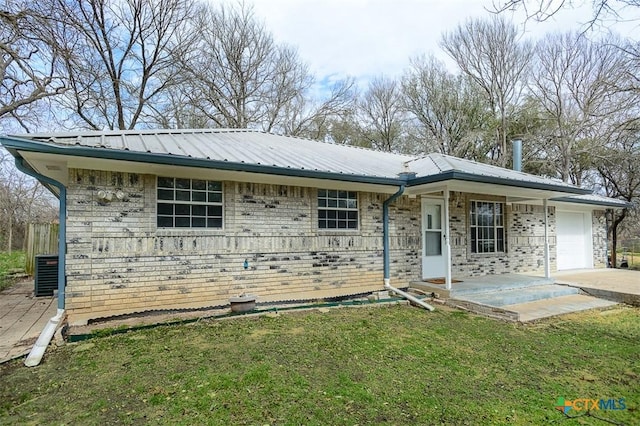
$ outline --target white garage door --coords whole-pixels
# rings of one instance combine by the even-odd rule
[[[593,268],[591,234],[591,224],[587,219],[591,215],[580,212],[564,212],[558,211],[556,219],[557,239],[557,270],[588,268]]]

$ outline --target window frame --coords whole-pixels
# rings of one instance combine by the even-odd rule
[[[357,191],[330,189],[324,189],[318,188],[316,196],[316,210],[317,216],[316,225],[318,230],[324,232],[358,232],[360,228],[359,196]],[[335,222],[335,227],[328,226],[331,222]],[[351,227],[349,225],[354,223],[356,225]],[[344,227],[339,226],[344,223]]]
[[[224,182],[215,180],[186,178],[156,175],[156,228],[160,230],[223,230],[225,225],[224,204]],[[161,198],[161,191],[165,191],[165,196],[169,191],[173,192],[173,199]],[[170,205],[173,213],[161,212],[161,205]],[[171,218],[172,225],[161,225],[161,218]],[[170,179],[173,183],[172,188],[161,183],[161,179]],[[188,226],[182,225],[177,225],[177,219],[188,219]],[[176,206],[188,207],[188,214],[183,210],[179,215]],[[194,225],[194,220],[203,221],[203,226]],[[194,215],[194,207],[198,207],[199,212]],[[184,184],[184,180],[189,182],[188,189]],[[183,181],[180,187],[178,181]]]
[[[469,208],[469,226],[470,248],[471,254],[476,255],[490,255],[503,254],[507,252],[505,219],[506,215],[506,205],[504,201],[490,200],[471,200]],[[491,210],[490,223],[480,223],[478,209],[483,204],[491,206]],[[490,251],[484,247],[485,243],[494,248]],[[485,213],[483,217],[487,218],[489,216]],[[499,217],[499,223],[496,222]],[[497,207],[499,206],[499,214]]]

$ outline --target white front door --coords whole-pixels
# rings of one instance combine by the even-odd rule
[[[423,279],[434,278],[441,278],[445,276],[445,271],[446,265],[444,251],[444,201],[435,199],[422,199],[422,275]]]

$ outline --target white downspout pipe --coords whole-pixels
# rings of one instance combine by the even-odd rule
[[[64,317],[65,311],[64,309],[58,309],[56,315],[49,320],[26,359],[24,363],[26,367],[33,367],[39,365],[43,356],[61,321]]]
[[[58,254],[59,258],[58,265],[58,273],[57,314],[49,320],[24,362],[25,366],[32,367],[39,365],[46,350],[55,332],[65,315],[65,309],[66,277],[65,273],[66,237],[66,188],[62,183],[41,174],[26,165],[23,158],[17,157],[15,161],[16,168],[22,172],[35,178],[42,182],[55,186],[60,190],[59,197],[60,201],[59,208],[59,223]]]
[[[390,260],[389,215],[389,205],[404,192],[405,187],[403,183],[400,187],[398,191],[389,198],[383,202],[383,259],[384,273],[383,277],[384,281],[384,288],[392,291],[420,306],[431,311],[435,309],[434,307],[413,296],[390,285]]]
[[[396,288],[392,287],[389,279],[384,279],[384,287],[387,289],[392,291],[414,303],[430,311],[434,311],[435,309],[434,307],[412,295]]]

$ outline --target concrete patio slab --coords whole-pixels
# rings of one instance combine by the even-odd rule
[[[528,322],[536,320],[584,310],[607,308],[618,304],[614,302],[590,296],[579,294],[560,296],[547,299],[543,299],[525,303],[515,304],[502,306],[503,309],[518,313],[518,321],[523,322]]]
[[[0,293],[0,363],[28,354],[49,319],[57,313],[57,305],[55,297],[34,297],[33,293],[34,287],[33,281],[23,281]]]
[[[454,277],[457,281],[452,284],[451,290],[447,290],[443,284],[433,284],[427,281],[421,281],[411,282],[411,287],[416,288],[428,293],[434,292],[443,298],[451,298],[468,295],[497,291],[503,291],[534,286],[553,284],[555,280],[537,276],[518,274],[499,274],[497,275],[491,275],[472,277]]]
[[[501,307],[535,301],[542,299],[549,299],[572,294],[577,294],[581,291],[574,287],[550,284],[544,285],[535,285],[524,287],[520,287],[503,290],[491,290],[482,293],[464,294],[455,295],[455,299],[472,301],[492,306]]]
[[[444,286],[425,283],[412,283],[412,285],[426,292],[432,291],[447,299],[447,304],[492,317],[513,321],[526,322],[567,313],[598,308],[607,308],[619,302],[628,302],[629,297],[623,298],[619,295],[622,290],[629,292],[640,287],[640,283],[636,283],[636,279],[640,280],[640,274],[633,271],[624,271],[607,275],[607,270],[600,270],[604,276],[588,271],[580,271],[580,275],[561,273],[550,279],[542,277],[516,274],[491,275],[479,277],[468,277],[460,278],[458,283],[454,283],[450,292],[437,291]],[[605,282],[614,294],[604,298],[601,292],[596,291],[596,286],[605,287]],[[568,278],[576,281],[571,284],[562,280]],[[587,287],[583,282],[591,283],[593,287]],[[582,274],[586,274],[586,280]]]
[[[556,272],[554,275],[557,283],[579,288],[586,293],[591,295],[609,300],[636,306],[640,306],[640,271],[636,271],[623,269],[590,269],[586,270],[577,270]]]

